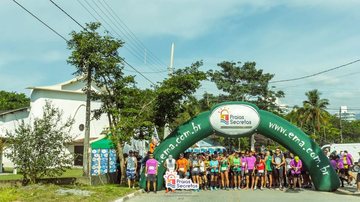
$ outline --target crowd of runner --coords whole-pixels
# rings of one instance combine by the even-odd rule
[[[259,152],[247,151],[236,151],[219,153],[215,152],[213,154],[207,153],[190,153],[180,154],[179,159],[174,159],[171,155],[165,160],[163,165],[167,170],[172,172],[176,171],[180,178],[191,179],[193,183],[199,184],[199,189],[195,191],[206,190],[216,190],[220,189],[229,190],[251,189],[249,190],[276,189],[282,190],[285,188],[293,189],[312,188],[311,176],[299,157],[289,152],[283,152],[278,148],[274,151]],[[151,152],[144,159],[136,158],[136,154],[131,151],[126,159],[127,176],[129,187],[134,186],[135,180],[138,179],[140,171],[140,165],[144,168],[147,182],[147,192],[152,188],[156,193],[156,183],[159,163],[154,158]],[[343,186],[345,180],[349,185],[356,177],[350,174],[349,169],[355,162],[351,155],[346,151],[338,153],[334,153],[329,156],[331,164],[338,174]],[[357,184],[360,189],[360,174],[358,174],[356,180]],[[167,189],[166,192],[171,191]]]
[[[290,153],[283,153],[277,148],[274,153],[268,151],[265,153],[256,153],[251,151],[247,151],[226,153],[226,152],[219,154],[215,152],[214,154],[204,153],[197,154],[193,153],[187,153],[185,157],[182,153],[176,162],[171,156],[164,162],[164,166],[169,171],[176,171],[181,178],[187,178],[192,179],[193,183],[200,184],[200,189],[205,190],[215,190],[222,189],[229,190],[252,189],[250,190],[269,188],[277,188],[282,189],[285,187],[293,188],[310,187],[311,185],[309,174],[302,165],[302,163],[298,156],[294,156]]]

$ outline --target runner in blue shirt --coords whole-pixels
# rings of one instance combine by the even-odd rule
[[[216,157],[216,155],[212,155],[212,159],[209,164],[210,168],[211,180],[211,185],[210,189],[213,190],[213,189],[217,190],[217,183],[219,171],[219,163]]]

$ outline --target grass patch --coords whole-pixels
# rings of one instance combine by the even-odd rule
[[[12,168],[5,168],[5,173],[9,173],[6,175],[0,175],[0,181],[3,180],[18,180],[22,179],[22,177],[21,173],[18,172],[18,174],[12,174],[13,170]],[[73,177],[78,178],[82,177],[82,169],[80,168],[74,168],[70,169],[66,169],[66,170],[59,178],[69,177]],[[46,176],[45,176],[44,178],[50,178]]]
[[[86,202],[89,201],[93,202],[99,201],[100,202],[112,201],[135,191],[134,189],[130,189],[126,187],[122,187],[118,185],[104,185],[100,186],[78,185],[56,186],[58,185],[28,185],[30,186],[21,187],[17,188],[11,187],[0,188],[0,201],[62,201],[73,202],[82,201]],[[85,195],[81,193],[90,193],[90,196]]]

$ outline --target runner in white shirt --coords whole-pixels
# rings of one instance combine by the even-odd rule
[[[164,163],[164,167],[166,168],[167,172],[176,172],[177,168],[177,167],[175,159],[173,159],[172,155],[169,155],[167,159],[166,159]],[[169,191],[167,187],[166,189],[166,193],[170,192]],[[172,190],[172,192],[175,192],[175,190]]]
[[[207,169],[205,163],[205,157],[201,154],[199,157],[199,161],[200,171],[199,176],[200,174],[199,181],[199,186],[202,186],[203,190],[206,190],[207,178],[207,172],[206,174]]]

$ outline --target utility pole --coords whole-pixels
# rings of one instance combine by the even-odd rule
[[[91,81],[92,81],[91,77],[92,71],[91,67],[87,67],[87,71],[86,98],[86,104],[85,131],[84,143],[83,160],[83,176],[89,176],[89,150],[90,144],[89,146],[90,132],[90,124],[91,106],[91,102],[90,98],[91,90]]]
[[[172,43],[171,48],[170,61],[170,65],[168,69],[168,75],[170,76],[172,75],[174,71],[174,66],[173,68],[174,62],[174,50],[175,46],[174,43]]]
[[[343,143],[343,139],[342,126],[342,117],[341,108],[340,106],[339,113],[339,120],[340,134],[340,142]]]
[[[170,59],[170,64],[168,70],[168,75],[170,78],[173,74],[174,70],[173,64],[174,66],[174,50],[175,46],[173,42],[171,46]],[[164,132],[164,140],[171,132],[169,126],[169,124],[167,123],[165,123]]]

